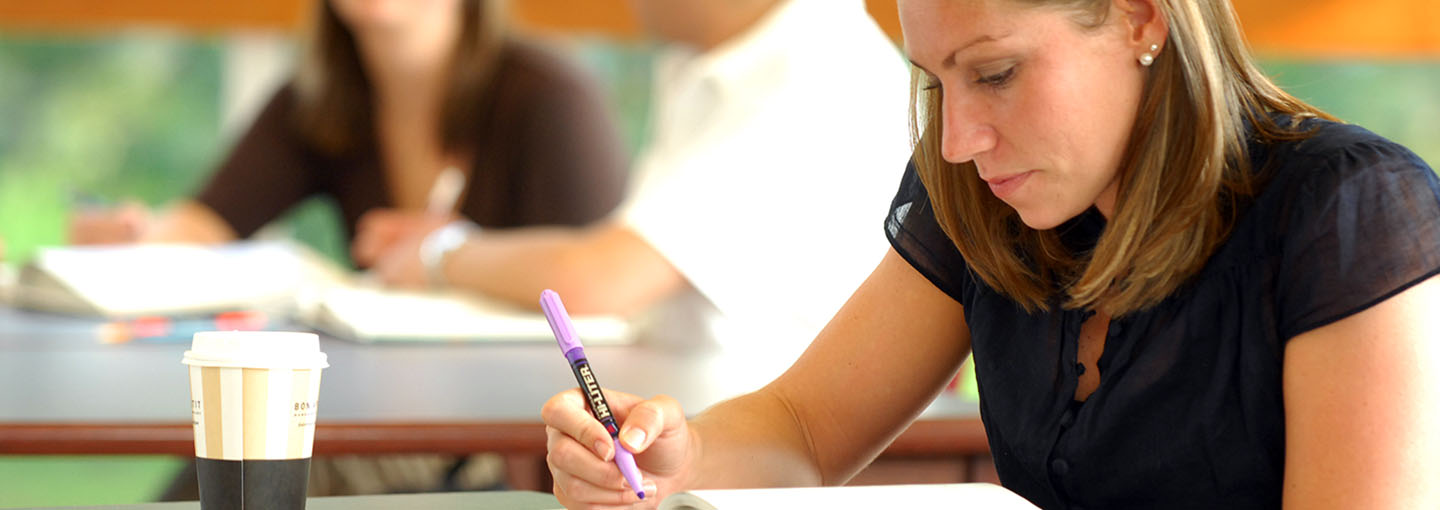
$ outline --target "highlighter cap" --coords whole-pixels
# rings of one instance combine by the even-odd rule
[[[540,303],[542,310],[562,352],[567,354],[574,349],[582,348],[582,344],[575,332],[574,327],[566,310],[557,293],[552,290],[546,289],[541,294]]]

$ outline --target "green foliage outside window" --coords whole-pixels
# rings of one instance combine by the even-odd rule
[[[141,32],[79,37],[0,35],[0,198],[0,234],[11,262],[26,261],[38,246],[63,243],[68,213],[75,207],[138,200],[155,208],[194,192],[229,147],[219,131],[225,40]],[[1410,147],[1429,163],[1440,162],[1440,66],[1440,60],[1382,61],[1328,61],[1269,59],[1263,64],[1284,88],[1346,120],[1361,125]],[[644,45],[611,43],[595,39],[576,39],[567,44],[606,86],[629,148],[634,151],[646,136],[652,48]],[[283,224],[290,233],[340,261],[346,257],[332,205],[314,200],[290,215]]]

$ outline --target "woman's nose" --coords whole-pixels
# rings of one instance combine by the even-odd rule
[[[947,162],[959,164],[973,160],[976,156],[994,148],[998,140],[998,134],[989,120],[983,108],[971,101],[967,101],[962,98],[946,96],[942,110],[942,155]]]

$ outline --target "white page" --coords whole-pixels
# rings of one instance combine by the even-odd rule
[[[245,241],[219,245],[153,244],[93,247],[58,247],[41,250],[14,290],[20,306],[56,312],[117,318],[147,315],[207,314],[240,309],[262,309],[292,316],[301,323],[339,337],[363,341],[398,340],[441,341],[554,341],[550,328],[541,313],[455,292],[445,293],[384,288],[334,264],[306,247],[287,241]],[[615,316],[574,317],[575,327],[587,344],[619,343],[630,340],[627,322]]]
[[[461,294],[406,291],[357,285],[332,288],[326,291],[320,307],[309,322],[315,327],[335,335],[363,341],[443,340],[470,341],[554,341],[551,330],[542,313]],[[588,344],[598,345],[625,341],[629,339],[627,323],[620,318],[608,316],[591,317],[578,316],[573,319],[577,334]]]
[[[41,249],[17,287],[16,297],[20,304],[42,309],[52,308],[72,312],[87,310],[102,316],[167,315],[286,305],[300,284],[302,276],[302,262],[294,247],[286,243],[268,242],[243,242],[217,246],[160,244],[90,247],[62,247]],[[37,299],[27,301],[27,292],[34,292]]]
[[[766,510],[822,508],[827,509],[898,509],[969,508],[993,510],[1033,510],[1037,507],[1018,495],[998,485],[979,483],[939,484],[828,487],[716,490],[696,490],[670,496],[662,501],[659,510]]]

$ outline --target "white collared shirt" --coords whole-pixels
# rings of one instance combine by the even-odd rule
[[[656,64],[651,141],[636,161],[635,187],[620,213],[624,222],[668,259],[688,279],[694,289],[658,305],[639,326],[642,337],[665,342],[717,341],[725,347],[773,347],[777,341],[804,348],[873,269],[888,248],[881,226],[911,150],[908,123],[908,70],[899,51],[867,14],[862,0],[791,0],[776,7],[751,30],[702,55],[682,48],[669,49]]]

